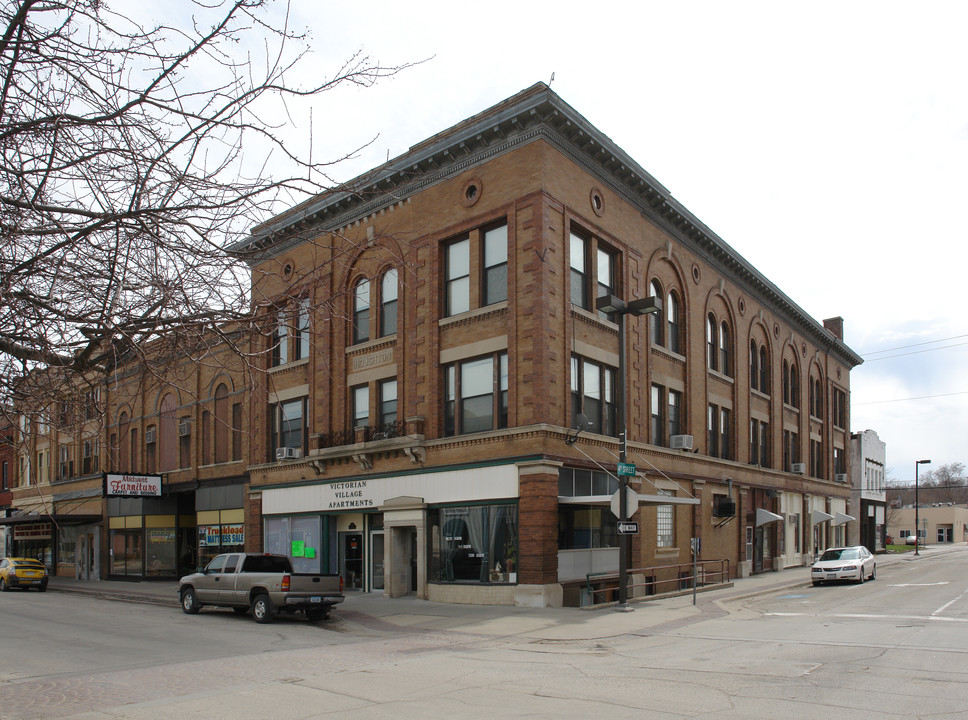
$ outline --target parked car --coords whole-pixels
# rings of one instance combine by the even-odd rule
[[[342,579],[339,574],[303,574],[294,572],[289,558],[285,554],[227,553],[216,556],[204,569],[180,579],[178,594],[183,611],[187,614],[196,614],[203,605],[231,607],[239,614],[245,614],[251,609],[253,617],[258,623],[269,623],[277,613],[302,611],[311,622],[323,620],[334,605],[343,602]]]
[[[908,545],[915,545],[917,544],[917,540],[915,535],[910,535],[905,538],[905,544]]]
[[[876,576],[876,559],[865,546],[853,546],[849,547],[827,549],[813,565],[811,569],[811,577],[813,585],[817,586],[826,581],[843,580],[852,580],[862,583],[867,579],[874,580]]]
[[[14,587],[27,588],[33,587],[42,592],[46,591],[48,584],[48,573],[44,564],[36,559],[30,558],[7,557],[0,560],[0,591],[7,591]]]

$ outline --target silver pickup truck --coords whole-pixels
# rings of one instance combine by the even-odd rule
[[[243,553],[226,553],[214,557],[204,569],[181,578],[178,591],[180,603],[185,614],[196,614],[203,605],[232,607],[237,614],[246,614],[250,608],[257,623],[268,623],[280,612],[303,611],[311,622],[323,620],[334,605],[343,602],[342,579],[339,574],[298,574],[293,572],[290,560],[286,555]]]

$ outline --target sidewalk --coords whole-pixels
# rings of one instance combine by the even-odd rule
[[[691,593],[648,600],[629,600],[634,612],[628,613],[613,612],[614,605],[600,605],[589,608],[541,608],[446,604],[420,600],[413,595],[399,598],[388,598],[380,594],[347,592],[346,601],[335,608],[328,622],[344,622],[373,628],[400,629],[420,627],[429,630],[462,630],[502,636],[517,633],[550,639],[574,639],[597,636],[611,631],[624,632],[629,627],[648,627],[697,615],[716,603],[811,586],[809,565],[736,579],[730,583],[697,593],[695,606]],[[179,608],[177,581],[83,581],[66,578],[50,577],[49,591],[79,594],[119,601],[151,604]],[[920,557],[914,557],[913,552],[877,555],[877,563],[880,567],[901,562],[912,562],[950,552],[968,550],[962,546],[922,547]]]

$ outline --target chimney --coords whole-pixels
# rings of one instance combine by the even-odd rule
[[[830,332],[842,342],[844,338],[843,331],[843,324],[844,322],[842,317],[836,317],[823,320],[823,327]]]

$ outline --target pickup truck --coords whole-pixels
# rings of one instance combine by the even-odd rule
[[[290,560],[285,554],[225,553],[215,557],[203,569],[179,579],[178,598],[185,614],[196,614],[205,605],[231,607],[238,614],[246,614],[250,608],[257,623],[270,623],[277,613],[303,611],[311,623],[326,619],[331,607],[344,601],[341,575],[335,574],[298,574],[293,572]]]

